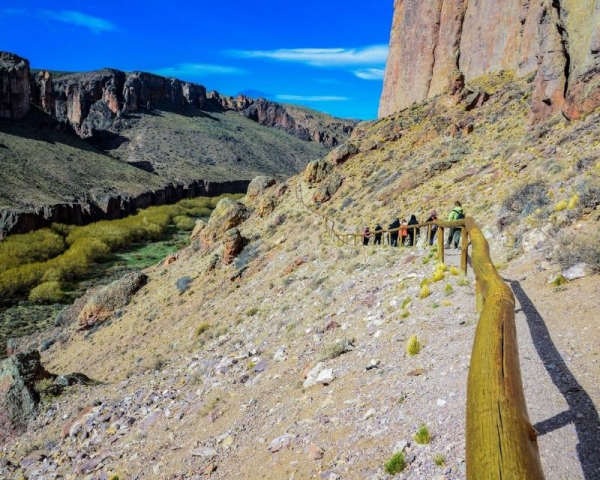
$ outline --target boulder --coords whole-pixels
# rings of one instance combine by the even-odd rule
[[[208,222],[207,226],[201,230],[199,238],[202,245],[203,251],[207,251],[213,247],[218,239],[222,238],[227,231],[237,227],[249,218],[250,212],[245,205],[240,202],[227,198],[219,201]]]
[[[0,118],[15,119],[20,119],[24,117],[28,114],[30,107],[30,68],[28,60],[11,53],[5,52],[0,52]]]
[[[207,223],[203,220],[197,220],[193,230],[192,231],[190,235],[190,241],[199,240],[202,230],[207,227]]]
[[[351,158],[359,153],[359,149],[355,145],[351,143],[346,143],[337,147],[330,152],[327,156],[325,160],[329,163],[333,165],[338,166],[343,164]]]
[[[40,400],[40,396],[35,387],[37,382],[48,379],[52,380],[55,376],[45,370],[40,361],[40,353],[36,350],[30,350],[11,357],[0,363],[0,442],[3,442],[14,434],[21,432],[35,415]]]
[[[304,181],[310,184],[319,183],[323,181],[330,174],[333,169],[333,166],[325,160],[316,160],[308,163],[303,175]]]
[[[343,182],[343,178],[340,175],[336,174],[330,177],[327,182],[320,186],[316,193],[314,195],[312,200],[316,203],[323,203],[329,201],[334,194],[338,191],[341,186]]]
[[[276,184],[276,179],[272,177],[266,176],[258,176],[253,179],[250,183],[246,195],[249,201],[253,202],[260,196],[270,187]]]
[[[147,280],[147,276],[141,272],[133,272],[121,278],[102,288],[90,298],[78,316],[78,323],[82,329],[90,328],[105,321],[118,309],[126,306],[140,288],[146,284]]]
[[[259,217],[263,218],[269,215],[275,210],[276,204],[274,197],[269,196],[265,196],[260,199],[256,211]]]
[[[245,244],[245,240],[242,236],[240,232],[237,228],[233,228],[225,232],[223,243],[224,248],[223,255],[222,259],[223,263],[227,265],[232,263],[233,261],[243,249]]]
[[[578,263],[563,271],[562,273],[563,277],[570,281],[581,278],[586,277],[587,275],[588,264],[584,263]]]

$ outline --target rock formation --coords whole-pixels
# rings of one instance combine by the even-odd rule
[[[141,287],[145,285],[148,277],[144,273],[138,272],[133,272],[104,287],[88,301],[78,316],[78,322],[81,329],[87,329],[95,326],[103,322],[119,309],[126,306],[134,295]]]
[[[390,49],[379,113],[381,117],[397,112],[411,105],[448,91],[457,73],[462,74],[467,82],[486,74],[509,70],[520,76],[535,75],[532,114],[535,120],[563,110],[567,116],[576,117],[589,112],[600,104],[600,96],[596,93],[600,75],[600,3],[595,0],[513,0],[468,2],[464,0],[395,0],[395,9],[390,44]]]
[[[119,130],[121,126],[119,120],[124,114],[149,111],[156,108],[173,109],[188,107],[212,111],[234,111],[262,125],[283,130],[305,141],[314,141],[330,148],[342,143],[352,131],[357,122],[326,117],[320,119],[299,108],[280,104],[263,99],[253,99],[240,94],[236,97],[222,96],[216,91],[207,93],[205,86],[144,72],[126,72],[110,69],[54,76],[48,71],[42,71],[31,77],[28,61],[11,53],[0,52],[0,118],[22,118],[28,113],[31,102],[60,121],[71,126],[81,138],[90,138],[96,131]]]
[[[28,61],[16,55],[6,52],[0,52],[0,118],[17,119],[23,118],[28,112],[30,107],[30,69]]]
[[[35,387],[37,382],[55,377],[44,369],[40,362],[40,354],[36,349],[11,357],[0,364],[0,441],[4,441],[14,433],[24,429],[29,421],[35,414],[37,406],[40,400],[40,396]]]

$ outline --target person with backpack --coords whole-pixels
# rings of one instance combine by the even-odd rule
[[[374,238],[374,245],[381,245],[382,239],[382,235],[383,229],[379,223],[378,222],[374,230],[375,235]]]
[[[408,231],[408,245],[412,247],[416,244],[416,237],[420,237],[420,229],[418,228],[409,228]],[[408,226],[414,225],[418,225],[418,221],[415,215],[413,214],[410,218],[409,223],[408,221]]]
[[[406,240],[408,236],[407,222],[406,219],[402,219],[401,224],[401,237],[402,235],[401,241],[401,245],[406,245]]]
[[[438,224],[433,224],[435,225],[431,225],[430,232],[430,237],[428,240],[430,246],[434,245],[434,240],[436,236],[438,228]],[[427,222],[433,222],[439,219],[436,211],[435,210],[430,213],[429,219],[428,217]]]
[[[391,232],[390,233],[390,240],[391,246],[395,247],[399,246],[398,245],[400,222],[399,218],[396,218],[389,226],[389,230],[395,230]]]
[[[450,231],[446,246],[449,249],[454,243],[454,248],[458,250],[461,236],[462,227],[455,227],[450,229]],[[465,215],[464,210],[460,201],[455,201],[455,205],[453,209],[449,214],[448,221],[454,221],[461,220],[465,219]]]

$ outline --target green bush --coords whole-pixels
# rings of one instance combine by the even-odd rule
[[[29,295],[29,300],[44,303],[56,303],[61,301],[63,297],[63,293],[59,282],[54,281],[43,283],[32,289]]]
[[[8,237],[0,243],[0,271],[4,271],[20,265],[38,262],[42,262],[59,254],[65,250],[65,243],[63,237],[52,230],[48,229],[43,229],[32,233],[13,235]]]
[[[404,454],[402,452],[398,452],[393,455],[387,462],[385,462],[384,466],[386,473],[391,475],[395,475],[403,471],[406,466],[406,462]]]
[[[193,230],[193,229],[195,225],[195,221],[191,218],[185,215],[175,216],[174,220],[175,226],[176,224],[177,229],[182,230],[189,231]]]

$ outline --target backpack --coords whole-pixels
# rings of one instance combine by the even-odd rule
[[[455,220],[461,220],[465,219],[465,217],[464,210],[460,210],[460,211],[455,209],[454,212],[456,212],[456,215]]]

